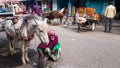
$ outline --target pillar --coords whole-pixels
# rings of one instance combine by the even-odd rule
[[[72,14],[72,9],[71,0],[69,0],[68,2],[68,6],[70,17]]]
[[[52,5],[53,3],[52,7],[53,9],[51,10],[57,10],[57,0],[53,0],[53,1]]]

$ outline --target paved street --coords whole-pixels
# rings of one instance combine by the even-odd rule
[[[54,28],[59,35],[60,41],[61,41],[61,45],[63,49],[63,54],[61,58],[58,62],[57,62],[53,64],[57,64],[53,67],[56,68],[119,68],[120,66],[119,67],[120,59],[119,61],[120,55],[120,49],[119,51],[120,44],[119,39],[120,41],[120,30],[119,32],[115,31],[112,33],[104,33],[103,30],[104,30],[102,26],[99,26],[95,31],[91,32],[83,32],[80,34],[81,33],[76,33],[77,28],[62,28],[58,26],[53,26],[55,27],[51,27]],[[119,27],[118,31],[120,29]],[[116,29],[118,28],[113,28]]]
[[[95,31],[91,31],[78,33],[76,32],[77,28],[76,26],[72,26],[67,28],[63,28],[60,26],[51,26],[50,24],[49,28],[52,29],[54,29],[59,36],[59,41],[61,42],[62,52],[61,58],[57,61],[53,62],[54,61],[49,61],[49,62],[48,66],[52,68],[120,68],[120,49],[120,26],[115,26],[113,29],[112,33],[105,33],[103,32],[104,30],[103,26],[97,26]],[[0,68],[7,68],[11,67],[22,68],[33,68],[33,63],[35,63],[37,59],[38,59],[36,54],[36,50],[34,50],[38,44],[39,41],[38,38],[36,38],[32,40],[31,45],[29,50],[29,54],[31,61],[30,63],[24,66],[20,65],[20,53],[19,53],[12,57],[10,56],[4,57],[0,57]],[[6,38],[3,32],[1,32],[0,35],[1,40]],[[5,44],[0,44],[0,45],[4,45]],[[2,43],[1,41],[0,43]]]

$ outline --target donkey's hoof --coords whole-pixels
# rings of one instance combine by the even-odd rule
[[[23,63],[23,65],[26,65],[26,63]]]
[[[9,54],[12,56],[15,54],[11,53]]]
[[[16,52],[14,49],[10,49],[10,54],[13,56]]]
[[[27,65],[26,64],[25,60],[24,62],[22,62],[23,65]]]
[[[29,63],[30,61],[31,60],[27,58],[26,61],[27,62]]]
[[[26,62],[23,58],[22,60],[22,64],[25,65],[26,65]]]
[[[13,50],[12,52],[11,50],[10,55],[13,56],[14,54]]]

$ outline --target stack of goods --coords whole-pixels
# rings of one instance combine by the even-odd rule
[[[94,18],[93,19],[97,21],[99,20],[99,14],[95,13],[94,16]]]
[[[79,6],[78,11],[80,15],[81,18],[85,12],[86,14],[86,8],[84,7],[80,7]]]
[[[72,16],[75,16],[75,11],[76,9],[73,5],[72,10]]]
[[[96,10],[93,8],[87,8],[86,10],[88,15],[89,13],[90,15],[94,13],[95,13]]]
[[[94,8],[89,7],[87,8],[83,7],[79,7],[77,10],[79,14],[80,17],[85,17],[85,18],[94,20],[98,21],[99,18],[99,14],[96,13],[96,9]],[[73,7],[72,10],[72,16],[75,15],[75,7]]]
[[[96,10],[94,8],[90,8],[90,7],[86,9],[87,13],[87,18],[90,19],[94,19],[94,15]]]

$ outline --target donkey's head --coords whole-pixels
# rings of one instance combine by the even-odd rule
[[[23,23],[20,30],[21,30],[21,35],[24,40],[29,40],[29,37],[33,36],[36,31],[37,36],[40,38],[40,39],[42,43],[48,43],[49,41],[48,40],[47,29],[45,25],[43,24],[47,22],[45,21],[41,21],[43,20],[39,17],[37,17],[30,15],[28,16],[27,16],[23,19]]]

